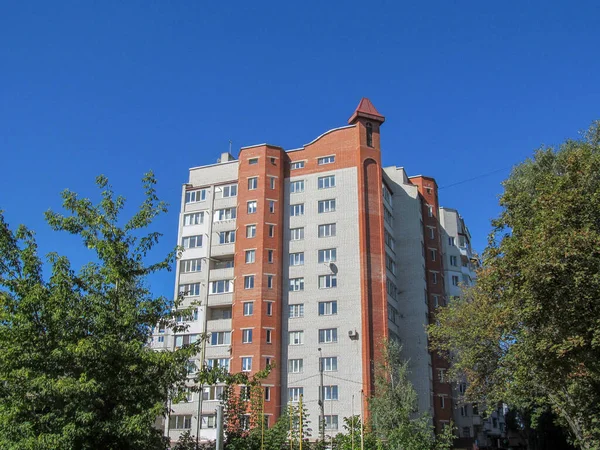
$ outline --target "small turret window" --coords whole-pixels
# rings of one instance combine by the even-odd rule
[[[373,147],[373,133],[372,124],[370,123],[366,123],[366,142],[368,147]]]

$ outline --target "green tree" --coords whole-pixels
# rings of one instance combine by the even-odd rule
[[[175,250],[157,262],[148,264],[147,260],[161,234],[154,232],[143,234],[156,216],[166,212],[166,205],[156,197],[154,176],[150,173],[143,178],[145,199],[138,212],[122,225],[118,217],[126,201],[114,194],[105,177],[96,178],[102,197],[98,205],[69,191],[62,192],[63,206],[68,215],[50,211],[45,216],[52,229],[78,235],[95,260],[84,266],[76,273],[65,256],[52,253],[46,259],[52,273],[46,279],[42,271],[44,264],[38,254],[33,232],[22,226],[13,232],[0,213],[0,380],[0,447],[4,449],[164,449],[164,438],[154,425],[157,417],[164,415],[166,400],[171,389],[184,387],[187,359],[198,351],[194,346],[171,352],[154,352],[147,346],[154,326],[160,322],[166,327],[176,326],[170,318],[172,302],[165,298],[153,296],[145,284],[145,278],[152,273],[170,268],[176,254]]]
[[[543,148],[536,151],[534,156],[516,167],[506,181],[500,201],[502,212],[495,220],[475,286],[465,291],[464,299],[456,299],[437,315],[438,323],[429,329],[433,347],[447,354],[452,361],[454,375],[464,375],[469,383],[466,397],[492,405],[501,400],[525,410],[549,405],[564,425],[568,426],[577,445],[584,449],[600,449],[600,120],[580,140],[568,140],[558,148]]]
[[[430,417],[426,414],[419,415],[417,405],[417,395],[408,377],[408,362],[402,360],[401,347],[396,341],[389,341],[384,344],[384,361],[376,371],[375,386],[375,394],[369,401],[369,407],[371,414],[371,428],[378,441],[377,448],[393,450],[419,450],[450,449],[454,438],[451,426],[446,427],[442,433],[436,435]]]

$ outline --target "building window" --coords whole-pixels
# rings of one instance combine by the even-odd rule
[[[208,359],[207,362],[207,367],[213,369],[211,368],[217,367],[222,368],[229,372],[230,368],[230,359],[228,358],[218,358],[214,359]]]
[[[188,226],[202,224],[204,220],[204,213],[202,212],[196,212],[198,213],[186,214],[184,216],[184,226]]]
[[[289,291],[303,291],[304,289],[304,279],[303,277],[301,278],[291,278],[289,281]]]
[[[330,176],[319,177],[318,180],[318,189],[325,189],[335,187],[335,175],[328,175]]]
[[[268,227],[268,233],[269,237],[274,237],[275,235],[275,225],[269,224]]]
[[[465,394],[466,390],[466,383],[460,383],[459,386],[459,391],[461,394]]]
[[[231,343],[231,332],[227,331],[228,332],[212,332],[211,335],[210,341],[210,345],[215,346],[226,345],[230,345]]]
[[[386,279],[386,289],[387,293],[391,298],[396,299],[397,297],[397,288],[395,284],[388,279]]]
[[[258,158],[251,158],[248,160],[248,164],[250,165],[254,165],[258,164]]]
[[[302,203],[300,204],[296,204],[290,205],[290,216],[299,216],[304,215],[304,204]]]
[[[231,220],[236,218],[236,209],[237,208],[233,207],[232,208],[228,208],[216,210],[214,214],[214,220],[215,222],[227,220]]]
[[[264,388],[264,400],[266,401],[270,401],[270,390],[271,388],[267,386],[267,387]],[[265,428],[268,428],[268,420],[265,424]],[[268,416],[264,416],[267,420],[268,418]]]
[[[273,263],[274,259],[274,251],[272,249],[268,249],[270,250],[267,250],[267,254],[268,258],[267,257],[268,263]]]
[[[274,190],[276,185],[276,178],[274,177],[269,177],[269,181],[270,189]]]
[[[460,415],[464,417],[468,415],[468,406],[466,405],[462,405],[460,408]]]
[[[384,221],[391,227],[393,227],[394,222],[392,213],[388,208],[384,206]]]
[[[366,143],[368,147],[373,147],[373,131],[372,124],[370,123],[366,123]]]
[[[331,275],[323,275],[318,277],[318,283],[319,289],[337,288],[337,276],[333,274],[329,274]]]
[[[457,257],[455,256],[450,256],[450,265],[453,266],[457,266]]]
[[[459,277],[455,275],[452,275],[452,285],[455,286],[459,286]]]
[[[251,329],[242,329],[242,343],[252,343],[252,335],[253,330]]]
[[[179,293],[182,294],[187,297],[188,296],[196,296],[200,295],[200,283],[193,283],[191,284],[184,284],[180,285],[179,289]]]
[[[202,418],[202,424],[203,428],[216,428],[216,416],[214,415],[203,415]]]
[[[330,164],[335,162],[335,155],[331,155],[329,156],[318,158],[317,163],[318,161],[318,165]]]
[[[324,372],[328,372],[337,371],[338,369],[338,362],[337,357],[322,357],[324,358],[320,358],[320,367]]]
[[[199,189],[201,190],[188,191],[185,195],[185,204],[200,202],[200,201],[204,201],[206,198],[206,190],[204,189]]]
[[[290,231],[290,240],[296,241],[299,240],[303,240],[304,238],[304,229],[305,228],[302,227],[298,228],[292,228]]]
[[[304,332],[302,331],[290,331],[289,334],[289,345],[300,345],[304,343]]]
[[[222,198],[226,198],[233,197],[237,196],[237,184],[231,184],[233,185],[228,185],[220,187],[215,188],[218,189],[216,190],[221,189],[222,194]]]
[[[396,273],[396,264],[395,260],[391,256],[386,253],[386,267],[391,273],[395,275]]]
[[[318,236],[319,238],[336,236],[336,225],[335,223],[332,223],[328,224],[318,225]]]
[[[455,237],[450,237],[448,238],[449,246],[455,246]]]
[[[171,415],[169,418],[169,428],[174,430],[179,429],[191,429],[191,425],[192,417],[191,415]]]
[[[246,289],[250,289],[254,288],[254,275],[246,275],[248,276],[244,276],[244,288]]]
[[[290,266],[294,266],[303,265],[304,263],[304,254],[303,252],[300,252],[296,253],[290,253],[289,258],[289,264]]]
[[[245,263],[253,263],[255,262],[256,250],[246,250],[245,253]]]
[[[392,204],[392,194],[388,187],[384,184],[382,186],[383,197],[391,206]]]
[[[267,302],[266,303],[266,315],[268,316],[272,316],[273,312],[273,302],[269,302],[271,301]]]
[[[431,205],[427,205],[428,215],[428,217],[433,217],[433,206]]]
[[[319,250],[318,253],[318,262],[321,263],[326,263],[335,262],[336,260],[336,249],[334,248],[332,249],[327,249]]]
[[[299,402],[300,400],[300,396],[303,396],[303,388],[301,387],[290,387],[288,390],[288,400],[291,402]]]
[[[209,283],[210,294],[219,294],[233,292],[233,280],[218,280],[212,281]]]
[[[305,167],[305,161],[295,161],[297,162],[292,162],[290,165],[290,170],[292,170],[301,169]]]
[[[269,200],[269,212],[271,213],[275,213],[275,201],[271,200]]]
[[[338,415],[325,415],[324,417],[325,429],[328,430],[338,430]]]
[[[289,359],[288,362],[288,372],[291,373],[299,373],[303,372],[303,359]]]
[[[336,385],[331,385],[327,386],[323,386],[323,397],[321,397],[325,400],[338,400],[338,386]]]
[[[334,199],[330,199],[326,200],[323,200],[318,202],[318,211],[319,213],[323,213],[334,212],[336,209],[336,200]]]
[[[428,226],[429,234],[429,238],[430,240],[434,240],[435,238],[435,227],[432,227]]]
[[[243,315],[246,316],[252,316],[253,314],[253,302],[243,302]]]
[[[323,302],[319,302],[318,305],[318,313],[320,316],[327,315],[333,315],[337,314],[337,301],[325,301]]]
[[[250,214],[256,213],[257,209],[257,201],[248,201],[247,204],[247,213]]]
[[[289,309],[289,318],[299,318],[304,316],[304,304],[291,304],[293,305],[288,305]]]
[[[384,239],[387,246],[393,251],[395,251],[395,241],[391,234],[386,230],[384,230]]]
[[[431,261],[436,261],[437,254],[437,250],[435,249],[430,248],[430,255]]]
[[[273,289],[274,277],[274,275],[269,275],[271,274],[267,275],[267,288],[269,289]]]
[[[431,272],[431,279],[433,284],[437,284],[438,282],[438,274],[435,272]]]
[[[250,372],[252,369],[252,357],[242,357],[242,372]]]
[[[271,164],[274,165],[276,165],[276,160],[278,159],[274,157],[270,157],[269,159]]]
[[[304,192],[305,183],[304,180],[300,180],[296,181],[290,182],[290,193],[299,193]]]
[[[246,237],[249,238],[254,238],[256,235],[256,225],[247,225],[246,228]]]
[[[433,300],[434,306],[435,308],[439,307],[439,296],[437,295],[433,295]]]
[[[222,244],[227,244],[234,243],[235,241],[236,232],[233,230],[231,231],[227,231],[219,232],[219,243]]]
[[[321,343],[333,343],[337,342],[337,328],[332,328],[328,329],[319,329],[318,334],[318,342]]]
[[[258,185],[258,177],[250,177],[252,178],[248,178],[248,190],[253,190],[257,189]]]
[[[272,342],[272,331],[271,329],[267,329],[265,330],[266,338],[266,343],[271,344]]]
[[[195,258],[197,259],[181,260],[180,266],[180,270],[182,273],[199,272],[201,271],[201,258]]]
[[[196,236],[192,236],[184,237],[182,239],[182,246],[186,249],[202,247],[203,236],[201,235],[194,235]]]
[[[443,409],[445,409],[445,396],[441,395],[439,396],[440,402],[440,407]]]

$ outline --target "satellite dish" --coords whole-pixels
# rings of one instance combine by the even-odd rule
[[[331,269],[332,274],[336,274],[338,273],[338,269],[336,265],[337,264],[331,263],[329,265],[330,271]]]

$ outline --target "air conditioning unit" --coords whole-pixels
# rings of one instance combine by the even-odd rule
[[[358,339],[358,332],[355,330],[349,330],[348,333],[349,338],[354,340],[357,339]]]

